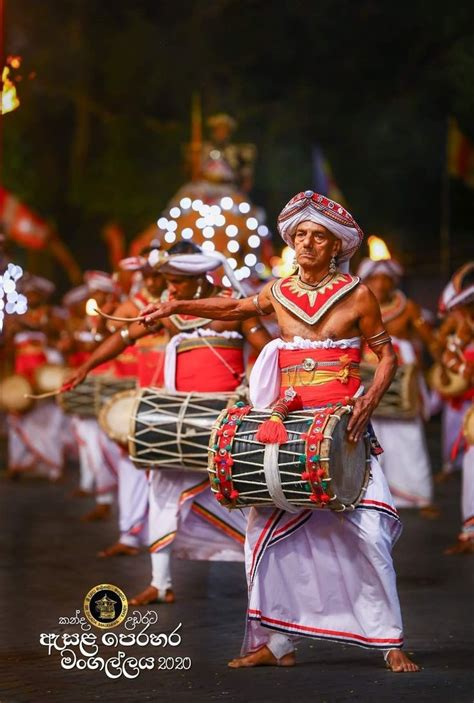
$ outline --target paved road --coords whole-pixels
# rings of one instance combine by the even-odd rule
[[[303,642],[298,651],[298,666],[292,669],[227,670],[225,661],[238,652],[243,632],[246,597],[243,569],[239,564],[220,563],[176,562],[174,573],[178,602],[172,606],[157,606],[159,623],[152,628],[154,632],[169,632],[181,622],[182,644],[174,650],[163,650],[166,656],[191,657],[192,665],[188,671],[145,671],[135,680],[107,678],[103,672],[61,669],[58,651],[49,656],[39,642],[40,632],[78,632],[77,626],[58,626],[58,617],[73,615],[91,586],[105,582],[119,585],[129,597],[149,581],[148,555],[104,561],[95,557],[95,551],[111,542],[115,536],[114,523],[82,524],[77,520],[89,503],[68,497],[77,477],[70,468],[62,485],[51,485],[37,481],[11,483],[0,477],[0,525],[2,604],[0,616],[1,647],[0,703],[102,701],[155,701],[177,703],[181,701],[253,701],[277,703],[291,699],[313,703],[353,701],[417,701],[470,703],[474,700],[473,651],[473,557],[444,557],[441,551],[455,536],[459,514],[459,480],[454,480],[437,492],[443,517],[435,522],[424,521],[410,512],[402,511],[405,530],[395,552],[407,647],[425,668],[417,675],[394,675],[384,669],[380,654],[325,642]],[[150,647],[134,647],[131,656],[157,655]],[[438,429],[435,425],[431,433],[435,457]]]

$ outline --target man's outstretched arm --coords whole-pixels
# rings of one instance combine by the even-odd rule
[[[86,362],[67,377],[65,385],[69,388],[73,388],[83,381],[91,371],[102,364],[115,358],[124,351],[125,348],[139,339],[151,333],[143,327],[140,322],[135,322],[126,327],[124,326],[121,330],[114,333],[105,339],[92,353]]]
[[[158,304],[153,304],[145,308],[142,312],[145,326],[152,326],[156,320],[175,314],[182,314],[198,316],[215,320],[230,321],[244,320],[259,314],[268,314],[273,311],[273,305],[269,293],[271,284],[267,284],[258,295],[240,299],[217,297],[206,298],[195,300],[172,300]]]

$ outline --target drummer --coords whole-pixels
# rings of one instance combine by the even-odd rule
[[[169,603],[175,600],[171,579],[171,552],[182,558],[202,560],[243,560],[243,547],[246,518],[240,511],[231,513],[216,504],[209,487],[208,479],[197,471],[152,470],[150,497],[149,532],[152,573],[151,585],[129,602],[133,605],[143,605],[160,601]],[[164,327],[171,339],[166,351],[165,368],[165,387],[168,392],[201,392],[212,393],[234,391],[244,380],[243,344],[245,339],[258,350],[268,342],[270,337],[259,321],[255,313],[243,322],[212,322],[206,318],[184,315],[173,315],[157,324],[152,331],[157,334]],[[215,285],[208,278],[209,273],[224,264],[226,274],[237,290],[238,283],[224,256],[214,254],[205,255],[195,244],[180,241],[165,254],[157,250],[149,256],[150,263],[165,274],[168,286],[162,297],[165,301],[191,297],[199,299],[217,294],[218,300],[232,298],[230,291]],[[148,332],[141,323],[134,323],[108,338],[71,380],[77,384],[98,364],[115,357],[129,343],[145,336]]]
[[[463,458],[463,445],[458,441],[462,429],[463,419],[474,398],[474,388],[468,387],[453,395],[443,394],[442,386],[438,391],[442,400],[442,434],[443,468],[436,478],[440,482],[445,480],[457,470],[462,468]],[[457,350],[459,343],[458,327],[460,327],[462,338],[467,337],[463,328],[468,318],[467,313],[456,305],[452,305],[453,299],[458,300],[474,271],[474,262],[468,262],[454,273],[441,295],[438,308],[439,314],[443,319],[437,337],[438,356],[445,355],[449,348],[455,352],[451,354],[450,363],[455,365],[459,358]],[[455,369],[447,367],[452,373]]]
[[[439,343],[444,347],[441,360],[445,368],[465,378],[468,384],[468,388],[462,398],[463,419],[473,406],[474,396],[474,261],[460,268],[452,277],[452,287],[450,295],[445,298],[447,316],[440,330]],[[474,447],[470,446],[466,450],[462,462],[462,526],[456,543],[446,550],[445,554],[474,553]],[[453,448],[454,455],[463,443],[461,423]]]
[[[148,542],[148,510],[149,486],[147,472],[137,470],[126,453],[118,444],[110,454],[114,461],[118,483],[118,509],[120,533],[119,539],[112,545],[99,552],[98,557],[109,557],[121,555],[135,556],[138,552],[140,547]],[[130,345],[115,359],[115,370],[118,377],[135,375],[139,387],[163,387],[164,354],[169,335],[164,331],[153,335],[149,335],[138,341],[136,345]],[[166,286],[166,281],[161,271],[152,269],[145,255],[150,251],[144,250],[140,256],[130,257],[119,262],[119,270],[134,273],[135,288],[139,279],[142,285],[114,310],[115,317],[135,318],[146,305],[158,301]],[[112,333],[127,324],[119,321],[111,321],[106,324]]]
[[[9,476],[14,479],[25,473],[47,477],[53,481],[59,480],[63,468],[62,413],[53,400],[41,400],[30,410],[20,415],[11,412],[8,417],[8,436]],[[55,289],[54,284],[47,279],[36,275],[26,274],[21,281],[21,290],[28,298],[28,311],[23,315],[8,318],[5,330],[6,345],[13,362],[14,372],[25,377],[34,387],[36,371],[50,360],[51,351],[56,343],[58,327],[56,317],[51,311],[50,299]]]
[[[350,214],[341,205],[311,191],[297,194],[282,211],[277,223],[284,242],[295,249],[299,273],[266,285],[259,295],[241,300],[217,298],[189,301],[169,300],[154,311],[147,309],[146,322],[151,325],[164,316],[201,315],[215,319],[243,320],[257,312],[263,316],[275,310],[282,336],[263,349],[250,378],[251,401],[256,407],[268,407],[278,399],[278,409],[259,431],[260,439],[273,442],[283,439],[281,416],[299,407],[320,407],[331,400],[351,403],[355,408],[348,428],[350,441],[359,442],[371,414],[391,382],[396,368],[396,357],[374,296],[358,279],[346,273],[351,256],[359,246],[364,235]],[[250,509],[246,541],[246,559],[249,594],[247,633],[242,649],[242,656],[229,662],[232,668],[272,665],[290,666],[295,663],[294,639],[301,636],[326,639],[382,650],[391,671],[418,671],[418,667],[402,651],[402,622],[390,549],[400,532],[400,523],[380,466],[374,459],[366,497],[355,511],[338,515],[328,510],[301,511],[295,515],[278,509]],[[374,382],[365,396],[359,396],[358,363],[362,336],[380,359]],[[301,385],[285,388],[284,366],[298,367]],[[304,369],[330,359],[331,363],[322,380]]]
[[[108,438],[101,429],[96,418],[74,416],[73,424],[79,452],[80,476],[80,487],[78,494],[87,494],[91,491],[95,498],[96,504],[94,508],[80,519],[87,522],[108,519],[111,515],[111,510],[117,486],[117,477],[115,468],[107,452]],[[115,282],[110,274],[95,269],[84,273],[84,282],[88,298],[91,302],[88,311],[78,299],[77,304],[85,313],[82,321],[70,321],[71,331],[68,360],[71,367],[78,367],[88,359],[93,351],[105,338],[109,334],[104,319],[95,313],[92,308],[98,307],[107,313],[112,313],[118,305],[118,291]],[[113,373],[113,364],[104,364],[96,373]],[[82,286],[76,295],[81,294]],[[110,447],[114,447],[110,440]]]
[[[433,505],[433,480],[431,464],[427,449],[424,426],[424,421],[429,415],[428,404],[428,393],[420,371],[418,377],[420,408],[417,416],[412,419],[390,418],[381,417],[373,418],[373,427],[384,451],[380,461],[396,505],[401,508],[418,508],[424,518],[437,518],[440,512]],[[414,344],[420,341],[433,350],[434,340],[430,326],[424,319],[418,305],[406,297],[398,287],[399,282],[403,274],[400,264],[393,259],[375,261],[367,258],[361,262],[357,273],[378,300],[385,328],[391,336],[393,345],[397,355],[399,364],[419,364]],[[371,363],[376,363],[376,356],[365,346],[364,351],[364,359]]]

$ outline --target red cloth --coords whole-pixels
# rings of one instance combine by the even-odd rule
[[[40,347],[38,350],[24,353],[17,353],[15,360],[15,373],[24,376],[33,382],[35,370],[39,367],[47,363],[47,357],[44,351]]]
[[[165,352],[161,350],[156,350],[137,347],[138,352],[137,357],[137,376],[138,384],[141,388],[150,386],[157,387],[162,387],[164,384],[164,368]]]
[[[70,368],[78,368],[84,364],[88,360],[92,353],[88,351],[78,351],[68,356],[68,364]],[[102,364],[90,372],[92,375],[96,375],[106,373],[114,373],[114,361],[109,361]]]
[[[453,397],[444,397],[445,401],[454,409],[459,410],[467,400],[474,400],[474,386],[472,386],[463,393],[457,396]],[[474,365],[474,346],[470,346],[462,351],[466,362],[470,365]]]
[[[293,385],[292,388],[297,392],[298,396],[290,406],[291,411],[303,407],[315,407],[344,400],[346,396],[354,396],[360,385],[360,378],[349,377],[346,384],[337,378],[317,385]],[[280,369],[291,366],[302,364],[304,359],[310,358],[318,363],[317,371],[328,371],[336,373],[344,367],[346,361],[356,363],[360,363],[360,350],[356,348],[348,349],[317,349],[279,350],[279,363]],[[326,361],[336,361],[340,362],[338,366],[323,366]],[[282,385],[279,396],[283,396],[288,386]],[[293,373],[297,379],[297,373],[290,371],[290,379]]]
[[[216,351],[222,356],[238,377],[236,378],[230,371],[216,356],[209,348],[203,347],[178,353],[176,365],[176,390],[184,392],[219,392],[232,391],[240,385],[240,375],[244,373],[243,354],[242,349],[217,347]]]
[[[115,375],[119,378],[137,376],[138,371],[137,348],[133,344],[124,349],[114,362],[114,369]]]

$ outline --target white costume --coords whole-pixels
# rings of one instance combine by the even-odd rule
[[[377,461],[373,457],[369,485],[365,497],[354,512],[337,514],[328,510],[302,510],[295,514],[276,509],[250,509],[245,552],[249,594],[248,625],[241,653],[253,651],[266,644],[278,659],[294,649],[294,638],[301,636],[331,640],[384,650],[401,647],[403,641],[401,617],[390,550],[401,533],[401,525],[387,485]],[[295,337],[292,344],[276,339],[263,350],[252,371],[250,385],[252,403],[257,407],[266,407],[278,397],[278,349],[354,348],[359,340],[313,342]]]
[[[433,499],[433,484],[431,464],[427,449],[423,420],[421,415],[413,419],[406,419],[400,420],[388,418],[372,417],[372,424],[378,440],[385,451],[379,460],[397,507],[416,507],[420,508],[430,505]],[[401,363],[412,364],[417,362],[411,342],[392,337],[392,342],[398,349],[401,359]]]

